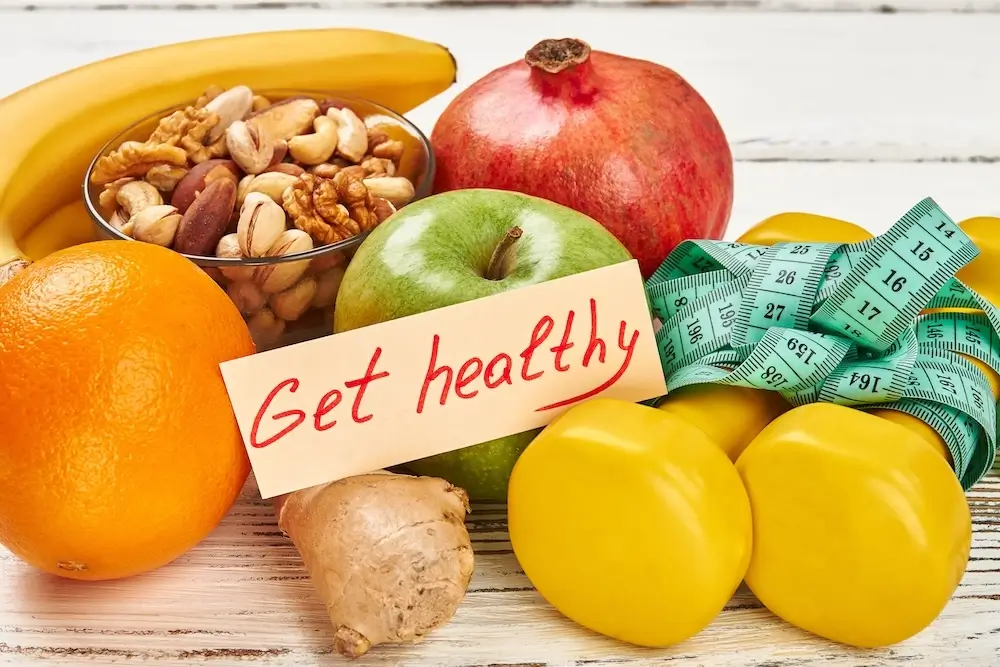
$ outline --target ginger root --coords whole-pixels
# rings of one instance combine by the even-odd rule
[[[276,499],[278,526],[291,538],[302,558],[335,629],[334,649],[348,658],[360,657],[377,644],[412,642],[450,621],[465,594],[473,572],[474,556],[464,520],[469,509],[467,492],[439,478],[409,476],[380,471],[301,490]]]

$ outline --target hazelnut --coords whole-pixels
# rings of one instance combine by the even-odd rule
[[[262,257],[278,239],[286,228],[286,217],[284,209],[272,200],[268,195],[258,192],[251,192],[247,194],[241,209],[237,229],[237,234],[242,254],[249,257]]]

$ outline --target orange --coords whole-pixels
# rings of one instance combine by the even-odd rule
[[[202,540],[226,514],[246,481],[250,468],[218,364],[255,352],[249,331],[236,307],[209,276],[178,253],[150,244],[128,241],[102,241],[73,246],[44,258],[0,287],[0,542],[22,560],[42,570],[69,578],[96,580],[132,576],[167,564]]]

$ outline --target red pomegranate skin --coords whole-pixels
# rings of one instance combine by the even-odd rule
[[[700,94],[677,73],[657,64],[590,49],[579,40],[547,40],[582,45],[585,54],[567,67],[556,45],[556,66],[552,66],[552,43],[541,66],[530,50],[526,58],[493,71],[459,94],[439,117],[430,137],[437,161],[434,192],[468,188],[490,188],[511,190],[546,198],[589,215],[611,231],[639,262],[643,277],[649,277],[672,249],[686,238],[721,239],[726,230],[733,201],[733,168],[730,147],[715,114]]]

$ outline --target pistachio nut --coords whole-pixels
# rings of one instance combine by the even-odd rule
[[[326,308],[335,304],[340,285],[344,276],[344,268],[340,266],[336,266],[319,275],[316,279],[316,289],[311,302],[311,307],[318,308]]]
[[[280,339],[285,330],[286,322],[275,315],[270,309],[265,307],[260,310],[248,319],[247,325],[258,351],[267,349],[275,345]]]
[[[271,295],[269,299],[269,305],[272,311],[280,318],[286,321],[295,321],[308,310],[317,291],[317,281],[311,277],[306,276],[289,288],[280,292]]]
[[[397,210],[411,201],[415,194],[415,189],[411,181],[404,177],[378,177],[374,178],[366,178],[362,181],[372,196],[384,199],[393,205]]]
[[[265,170],[271,163],[274,152],[274,142],[266,135],[266,130],[262,130],[243,121],[236,121],[226,130],[226,143],[231,157],[247,174],[257,174]]]
[[[234,122],[242,120],[251,112],[254,94],[249,87],[240,85],[229,89],[221,93],[205,105],[206,110],[217,115],[220,121],[209,131],[206,143],[213,143],[222,137],[225,132]]]
[[[285,190],[299,180],[299,177],[278,171],[267,171],[253,177],[251,182],[248,185],[247,193],[255,192],[262,193],[266,195],[279,204],[283,201],[282,197]]]
[[[137,212],[129,219],[129,223],[132,227],[132,237],[139,241],[167,247],[173,244],[182,217],[177,211],[176,207],[169,205],[156,205],[144,208]]]
[[[309,267],[309,260],[299,260],[282,262],[256,267],[254,274],[254,282],[267,294],[273,294],[287,289],[299,281]],[[269,257],[282,257],[310,251],[314,246],[312,239],[308,233],[298,229],[285,230],[264,256]]]
[[[244,257],[241,250],[238,238],[238,234],[232,233],[224,236],[219,240],[216,249],[215,256],[219,258],[234,259],[240,259]],[[253,281],[255,267],[249,266],[228,266],[226,267],[219,267],[220,271],[225,278],[232,281],[241,282]]]
[[[227,294],[243,315],[247,316],[252,315],[259,311],[266,304],[266,297],[254,283],[246,281],[234,281],[229,284],[227,288]]]
[[[237,229],[239,245],[244,256],[253,257],[261,257],[268,251],[286,229],[286,217],[284,209],[266,194],[259,192],[251,192],[247,195],[241,208]]]

